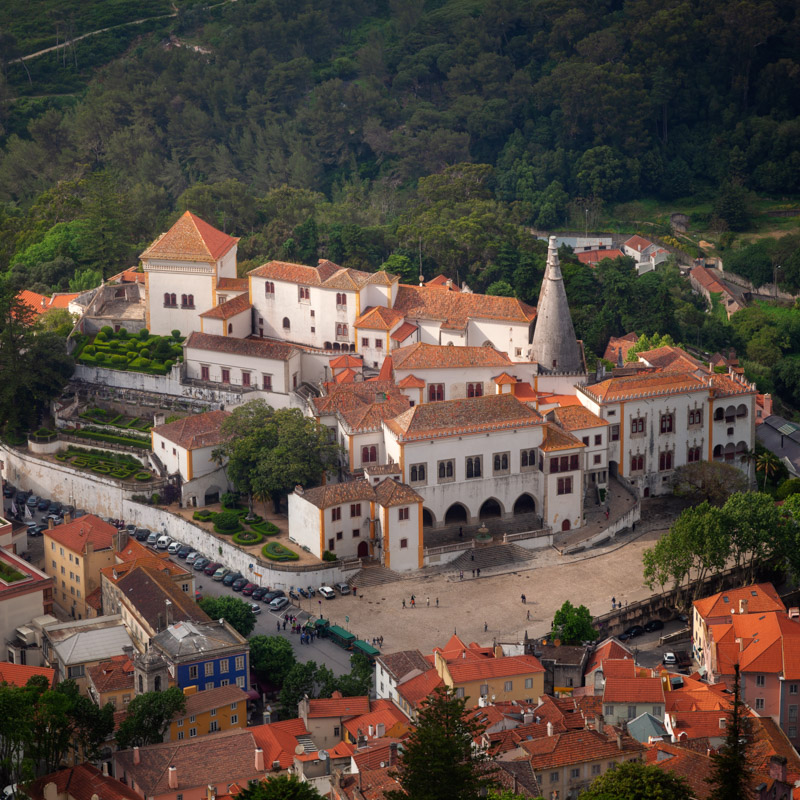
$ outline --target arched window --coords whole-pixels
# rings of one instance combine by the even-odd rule
[[[171,304],[173,307],[177,307],[177,303],[176,294],[172,293],[170,296]]]
[[[284,330],[290,330],[290,323],[289,318],[285,317],[284,317],[282,322],[282,326]]]
[[[168,293],[164,293],[164,304],[165,308],[170,306],[170,294]]]
[[[274,283],[268,280],[265,284],[265,295],[272,297],[274,297]]]
[[[719,421],[724,419],[724,410],[721,408],[717,408],[714,413],[714,419],[715,421]]]
[[[187,305],[191,308],[195,307],[194,306],[194,299],[192,294],[189,294],[187,298]]]
[[[233,328],[232,323],[229,323],[228,326],[228,332],[229,334],[233,333]]]
[[[373,446],[362,446],[362,463],[373,463],[377,462],[377,448],[374,444]]]
[[[181,298],[181,303],[182,307],[186,307],[187,305],[187,295],[182,293]]]
[[[142,694],[144,690],[143,689],[143,676],[139,674],[138,679],[138,688],[139,694]]]
[[[742,404],[737,407],[736,412],[736,418],[747,418],[748,410],[746,405]]]
[[[154,691],[158,692],[161,691],[161,676],[155,676],[154,683]]]

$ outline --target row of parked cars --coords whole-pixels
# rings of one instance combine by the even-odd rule
[[[13,499],[17,509],[17,513],[20,519],[24,518],[24,508],[27,507],[32,512],[42,512],[42,519],[38,521],[34,519],[27,520],[28,536],[40,536],[49,526],[49,521],[52,520],[54,525],[59,525],[63,523],[65,514],[69,514],[75,519],[86,515],[85,511],[81,509],[76,510],[74,506],[38,496],[27,490],[18,490],[13,486],[7,483],[3,487],[3,494],[6,499]]]

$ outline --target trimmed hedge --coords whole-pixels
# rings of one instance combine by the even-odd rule
[[[204,522],[209,522],[213,520],[215,513],[207,509],[200,509],[202,510],[195,511],[193,515],[193,519],[197,521]]]
[[[272,523],[268,521],[258,522],[248,523],[249,527],[254,531],[264,536],[273,536],[279,534],[279,529]]]
[[[81,438],[120,444],[127,446],[150,450],[150,442],[145,442],[141,440],[83,430],[78,431],[71,431],[69,435],[75,436]]]
[[[240,527],[240,514],[235,511],[223,511],[215,514],[213,520],[215,526],[223,530],[232,531]]]
[[[221,528],[214,522],[213,526],[215,531],[219,534],[228,536],[229,535],[242,532],[245,530],[238,522],[235,528]]]
[[[276,561],[292,561],[299,560],[299,555],[295,552],[275,541],[271,541],[264,545],[261,552],[268,559]]]
[[[232,540],[235,544],[242,546],[250,546],[259,544],[263,541],[264,537],[261,533],[246,531],[242,531],[233,535]]]

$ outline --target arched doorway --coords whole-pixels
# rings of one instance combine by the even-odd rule
[[[357,550],[357,556],[360,558],[365,558],[369,557],[369,546],[367,541],[362,540],[359,544]]]
[[[466,523],[468,519],[468,513],[466,507],[459,503],[455,503],[449,507],[445,515],[444,521],[446,525],[461,524]]]
[[[522,514],[535,513],[535,502],[532,496],[526,493],[520,496],[515,502],[513,508],[513,514],[518,515]]]
[[[561,528],[562,532],[565,532],[570,530],[571,528],[571,524],[569,519],[565,519],[562,523]]]
[[[204,498],[204,505],[210,505],[219,502],[220,498],[220,489],[215,486],[211,486],[206,490]]]
[[[435,519],[431,511],[427,508],[423,508],[422,513],[422,517],[423,527],[433,527],[435,524]]]
[[[479,519],[482,520],[500,518],[502,515],[502,508],[497,500],[493,498],[488,498],[481,506],[479,513]]]

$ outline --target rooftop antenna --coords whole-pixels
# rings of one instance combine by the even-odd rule
[[[422,265],[422,257],[421,238],[421,234],[418,239],[419,257],[419,285],[422,286],[424,282],[424,277],[422,273],[423,266]]]

